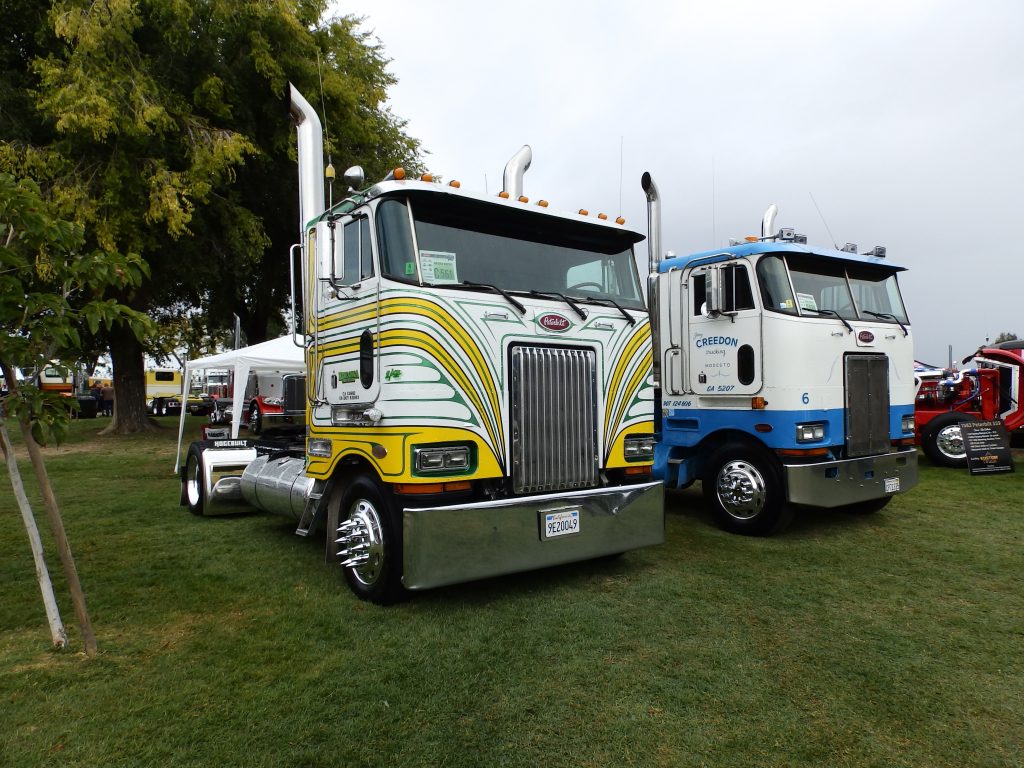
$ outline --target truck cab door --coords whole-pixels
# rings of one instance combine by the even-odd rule
[[[369,405],[377,400],[380,389],[379,354],[379,274],[374,257],[371,221],[367,213],[343,216],[334,222],[333,239],[329,233],[327,247],[332,249],[326,269],[331,272],[319,281],[321,293],[318,304],[318,365],[316,385],[324,415],[329,419],[331,405]]]
[[[759,392],[762,386],[763,354],[761,312],[756,306],[752,289],[754,284],[749,266],[744,260],[698,267],[689,273],[689,301],[686,345],[689,357],[689,385],[697,395],[750,395]]]
[[[662,360],[661,385],[665,395],[680,395],[689,391],[686,378],[686,356],[683,340],[686,336],[688,287],[685,272],[674,269],[659,275],[660,317],[659,328]]]

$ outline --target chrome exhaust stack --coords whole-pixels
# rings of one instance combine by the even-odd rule
[[[299,178],[299,205],[300,233],[299,242],[305,242],[305,227],[310,220],[324,212],[324,167],[323,134],[321,123],[314,109],[294,86],[289,82],[290,104],[290,112],[297,128],[297,143]]]
[[[523,178],[525,173],[530,167],[532,160],[532,151],[529,145],[524,145],[507,163],[504,170],[503,183],[503,189],[513,201],[523,195]]]
[[[761,239],[768,239],[774,237],[777,233],[775,226],[775,219],[778,212],[778,208],[775,204],[771,204],[766,211],[763,217],[761,231]]]
[[[648,284],[648,302],[652,331],[651,337],[652,345],[652,370],[655,388],[660,388],[661,346],[657,330],[661,325],[658,289],[658,270],[662,252],[660,200],[657,187],[650,173],[644,172],[641,179],[641,185],[647,199],[649,267]]]

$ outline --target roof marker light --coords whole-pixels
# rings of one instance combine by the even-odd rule
[[[544,207],[545,209],[549,205],[548,201],[544,200],[539,200],[537,204],[540,207]]]
[[[586,209],[581,209],[578,211],[579,215],[585,216],[589,216],[589,211]]]
[[[524,196],[518,196],[518,201],[522,203],[528,203],[529,201],[528,197]]]
[[[449,182],[449,186],[456,188],[460,188],[461,186],[460,182],[456,180],[453,180]]]
[[[749,243],[758,242],[759,238],[755,236],[747,236],[743,239]]]
[[[603,213],[599,213],[598,215],[598,219],[603,220],[607,220],[608,218],[607,214]]]
[[[508,192],[503,190],[504,191],[499,192],[498,195],[499,197],[504,199],[508,199],[510,196]]]
[[[425,182],[433,182],[434,180],[433,175],[429,173],[425,173],[421,176],[421,180]]]
[[[396,167],[393,172],[393,178],[396,180],[401,180],[405,179],[406,173],[403,167]]]
[[[620,225],[624,225],[625,221],[624,217],[620,216],[615,219],[616,223]]]

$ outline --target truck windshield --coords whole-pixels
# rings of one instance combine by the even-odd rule
[[[556,217],[452,196],[427,193],[382,201],[377,209],[377,227],[383,273],[388,276],[438,286],[467,282],[489,284],[510,292],[526,293],[533,291],[564,294],[574,299],[612,300],[624,307],[645,309],[633,254],[633,234],[626,229],[619,232],[582,221],[576,222]]]
[[[835,315],[846,320],[854,319],[909,324],[905,308],[900,295],[895,272],[890,268],[880,265],[852,263],[800,254],[773,255],[763,256],[757,266],[758,280],[764,307],[773,311],[796,315],[811,316]]]

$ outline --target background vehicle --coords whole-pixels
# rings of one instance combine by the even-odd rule
[[[504,189],[498,196],[477,195],[430,178],[406,179],[402,169],[324,212],[322,135],[319,121],[309,104],[292,88],[292,113],[298,123],[301,210],[302,301],[307,375],[285,381],[285,409],[304,412],[306,426],[289,440],[251,442],[233,440],[190,445],[182,473],[182,502],[198,513],[212,514],[223,501],[242,499],[251,506],[296,517],[301,536],[325,519],[329,558],[341,564],[350,587],[360,598],[386,604],[403,592],[618,553],[664,541],[661,483],[650,481],[653,420],[649,325],[632,251],[642,236],[602,217],[554,212],[522,195],[522,176],[531,160],[526,146],[506,165]],[[344,180],[353,190],[363,187],[362,172],[351,168]]]
[[[648,198],[651,235],[652,311],[655,328],[655,370],[662,400],[653,473],[671,487],[683,487],[700,478],[707,501],[723,528],[737,533],[763,535],[781,529],[790,520],[792,503],[825,507],[855,505],[865,511],[882,508],[895,493],[908,490],[917,483],[917,457],[913,444],[915,383],[911,374],[913,355],[909,323],[895,276],[904,268],[887,263],[880,247],[860,256],[852,243],[841,249],[811,247],[790,229],[775,229],[775,206],[764,215],[761,237],[725,248],[660,261],[660,203],[653,180],[645,173],[642,183]]]
[[[279,423],[284,415],[283,402],[283,376],[278,373],[252,373],[249,377],[246,392],[245,424],[252,435],[259,435],[263,429],[275,422]]]
[[[960,426],[964,421],[983,420],[1001,420],[1009,433],[1020,432],[1024,427],[1024,410],[1020,399],[1024,383],[1024,341],[1015,340],[984,347],[961,361],[973,366],[963,370],[943,369],[919,370],[920,387],[915,400],[916,438],[926,454],[934,463],[949,467],[967,467],[967,458]]]
[[[176,369],[152,369],[145,372],[146,397],[148,408],[151,414],[155,416],[179,415],[182,407],[181,398],[183,388],[183,379],[181,371]]]

